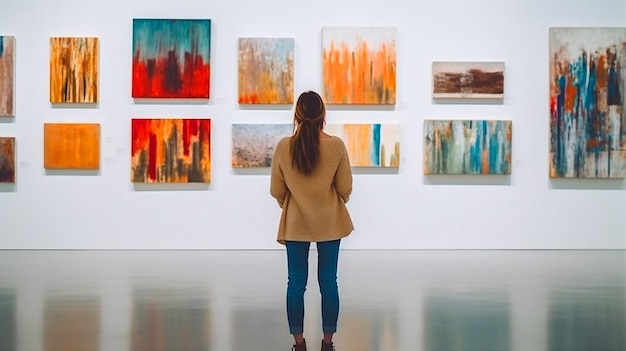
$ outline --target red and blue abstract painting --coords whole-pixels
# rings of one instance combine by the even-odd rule
[[[624,108],[626,97],[626,28],[550,28],[550,178],[626,178],[626,112]]]
[[[189,98],[208,99],[210,94],[210,44],[211,20],[177,19],[133,19],[133,55],[132,98]]]

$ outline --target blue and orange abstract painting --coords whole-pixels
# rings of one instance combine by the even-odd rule
[[[294,99],[293,73],[294,69],[294,39],[290,38],[239,38],[238,67],[238,100],[240,104],[292,104]]]
[[[14,116],[14,37],[10,36],[0,36],[0,117],[9,116]]]
[[[512,122],[503,120],[424,120],[424,174],[493,174],[506,175],[511,173],[512,131]]]
[[[626,28],[550,28],[550,178],[626,178],[626,111],[623,104],[626,98]]]
[[[337,136],[343,140],[348,152],[351,167],[371,167],[398,168],[400,164],[400,143],[399,126],[395,124],[330,124],[325,127],[325,133]]]
[[[208,99],[210,94],[210,44],[211,20],[143,19],[133,19],[133,55],[132,98],[197,98]]]

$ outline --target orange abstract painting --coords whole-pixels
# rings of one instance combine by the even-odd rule
[[[50,103],[96,103],[98,100],[98,38],[67,38],[55,37],[50,39]]]
[[[12,36],[4,36],[0,35],[0,117],[10,116],[14,116],[14,90],[15,44],[15,38]]]
[[[100,157],[100,124],[44,124],[44,168],[49,169],[83,169],[88,170],[99,169]]]
[[[211,123],[210,119],[132,119],[132,126],[131,155],[132,183],[209,183],[211,171],[210,144]]]
[[[329,27],[323,29],[322,35],[323,49],[323,80],[325,101],[330,104],[373,104],[390,105],[396,103],[396,29],[391,27],[362,27],[358,28],[346,27]]]
[[[294,58],[294,39],[290,38],[239,38],[238,80],[239,104],[292,104],[294,99],[293,94],[294,88],[293,84]]]

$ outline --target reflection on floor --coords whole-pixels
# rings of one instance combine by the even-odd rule
[[[341,309],[338,333],[335,338],[336,351],[625,351],[626,344],[626,251],[348,251],[341,252],[339,275]],[[271,251],[0,251],[0,351],[199,351],[290,350],[292,340],[288,334],[284,309],[285,271],[284,250]],[[311,350],[318,349],[321,335],[318,291],[315,278],[315,257],[312,253],[305,331]]]

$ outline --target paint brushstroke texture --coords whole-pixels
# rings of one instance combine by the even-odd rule
[[[424,120],[424,174],[511,174],[512,125],[512,121],[462,120]]]
[[[294,39],[286,38],[239,38],[238,79],[238,100],[240,104],[292,104],[294,99],[293,73],[294,65]]]
[[[44,126],[44,168],[49,169],[58,169],[91,170],[99,169],[100,159],[100,125],[89,123],[46,123]]]
[[[323,49],[323,81],[325,101],[330,104],[372,104],[391,105],[396,103],[396,28],[386,27],[329,27],[323,29],[322,35]]]
[[[626,96],[626,28],[550,28],[550,178],[626,178],[626,112],[623,106]]]
[[[132,98],[199,98],[208,99],[210,94],[210,42],[211,20],[142,19],[133,19],[133,61],[132,84]]]
[[[132,183],[209,183],[211,172],[210,142],[211,124],[210,119],[132,119],[132,150],[131,161]]]
[[[292,135],[293,124],[233,124],[232,129],[232,159],[231,163],[233,168],[241,168],[270,167],[275,148],[280,139]]]
[[[54,37],[50,39],[50,103],[96,103],[98,100],[98,38],[70,38]]]
[[[0,137],[0,183],[15,183],[15,138],[11,137]]]
[[[15,48],[14,41],[14,37],[10,36],[0,36],[0,117],[7,117],[14,116],[14,52]]]

